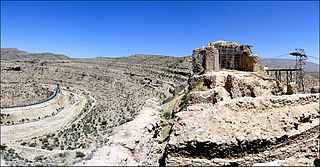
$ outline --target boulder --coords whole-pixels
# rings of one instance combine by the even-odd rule
[[[215,87],[217,88],[207,90],[205,91],[198,91],[192,92],[190,93],[188,102],[189,104],[204,103],[209,103],[214,104],[220,101],[226,100],[230,100],[231,99],[229,94],[224,87]]]
[[[192,65],[193,73],[196,74],[203,74],[204,72],[204,55],[199,53],[201,53],[201,50],[199,49],[194,49],[193,52],[192,57],[193,67]]]
[[[313,87],[312,87],[310,91],[312,92],[310,93],[320,93],[320,86],[315,86]]]
[[[296,94],[298,90],[298,85],[294,82],[290,82],[292,83],[289,83],[287,87],[287,91],[286,94],[291,95],[292,94]]]

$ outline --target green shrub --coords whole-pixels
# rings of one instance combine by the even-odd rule
[[[180,100],[181,100],[181,104],[180,102],[179,107],[182,107],[188,103],[189,95],[189,93],[184,93]]]
[[[59,138],[57,137],[55,137],[53,138],[55,142],[58,142],[59,140]]]
[[[47,139],[46,137],[42,139],[42,143],[44,143],[48,142],[48,137]]]
[[[85,156],[86,155],[82,152],[78,151],[76,151],[76,157],[80,157],[81,158]]]
[[[43,160],[43,157],[45,156],[41,155],[40,156],[36,156],[34,159],[35,161],[39,161]]]
[[[1,145],[0,143],[0,150],[4,150],[8,147],[5,145]]]
[[[163,117],[168,120],[171,119],[171,113],[167,111],[163,113]]]
[[[15,152],[16,151],[12,148],[11,148],[9,149],[8,150],[9,154],[14,154]]]
[[[188,94],[186,93],[185,92],[181,99],[182,102],[185,102],[188,98]]]
[[[203,86],[205,86],[210,89],[211,87],[212,81],[209,79],[204,79]]]
[[[196,91],[201,91],[209,89],[207,88],[211,86],[206,84],[212,84],[208,82],[204,83],[206,82],[203,81],[199,83],[191,90]]]
[[[86,146],[86,144],[85,143],[81,143],[78,148],[80,148],[80,147],[84,149]]]
[[[106,121],[102,121],[101,125],[107,125],[107,122]]]
[[[50,144],[47,142],[43,144],[45,147],[45,148]]]
[[[53,150],[52,146],[50,145],[49,145],[47,146],[47,150],[51,150],[49,151]]]
[[[170,134],[170,128],[171,128],[168,124],[166,125],[162,128],[162,132],[161,135],[162,137],[161,142],[165,141],[167,138],[168,140],[168,138]]]
[[[35,143],[31,143],[30,142],[29,147],[36,147],[38,145]]]
[[[64,157],[67,155],[64,153],[59,153],[59,157],[63,158]]]

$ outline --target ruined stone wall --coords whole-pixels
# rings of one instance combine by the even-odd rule
[[[219,53],[217,49],[213,47],[207,46],[206,47],[194,49],[192,57],[193,57],[193,72],[196,74],[202,74],[206,72],[215,71],[219,71]]]
[[[259,58],[256,56],[252,55],[243,54],[240,59],[241,61],[241,70],[246,71],[254,71],[258,70],[258,64]]]
[[[219,53],[217,49],[212,47],[205,47],[205,53],[206,51],[205,58],[205,62],[204,64],[205,68],[205,72],[210,71],[219,71]]]
[[[259,65],[259,59],[257,55],[253,55],[249,45],[241,45],[235,42],[217,41],[218,42],[213,42],[204,47],[195,49],[192,56],[193,58],[193,72],[196,74],[202,74],[206,72],[215,71],[219,71],[219,68],[222,67],[226,69],[233,69],[245,71],[258,71],[262,69]],[[223,52],[219,54],[219,49],[226,47],[235,48],[232,54]],[[220,63],[224,63],[227,61],[232,64],[227,66]],[[231,55],[235,56],[233,58],[229,58],[233,56]]]
[[[193,73],[197,74],[201,74],[204,73],[204,66],[203,68],[204,64],[204,55],[200,54],[201,49],[197,48],[199,49],[194,49],[193,51],[192,58],[193,64],[192,69],[193,67]]]

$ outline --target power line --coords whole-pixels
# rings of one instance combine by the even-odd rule
[[[270,57],[270,59],[272,59],[285,56],[289,55],[291,54],[281,54],[283,55],[273,56],[275,57]],[[307,55],[308,58],[320,59],[319,57],[316,57]]]
[[[306,57],[310,58],[308,57],[316,59],[320,59],[319,57],[309,56]]]
[[[284,54],[272,57],[270,58],[272,59],[285,56],[290,55],[289,53],[285,54]]]

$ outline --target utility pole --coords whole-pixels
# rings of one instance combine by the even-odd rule
[[[304,91],[304,79],[305,73],[302,67],[304,66],[302,65],[306,65],[307,55],[305,53],[304,49],[296,49],[294,50],[296,51],[289,54],[296,57],[296,63],[295,68],[300,70],[297,73],[297,84],[299,87],[299,91],[305,92]]]

